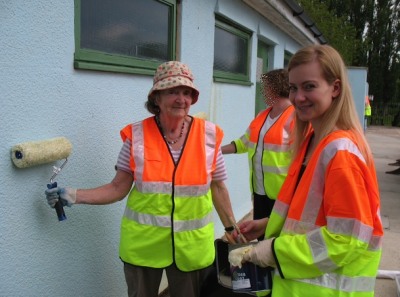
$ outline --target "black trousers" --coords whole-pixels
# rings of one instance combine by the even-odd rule
[[[265,218],[270,216],[271,212],[275,202],[275,200],[271,199],[266,195],[260,195],[256,193],[253,193],[253,220]],[[257,239],[259,240],[263,240],[264,238],[264,234]]]

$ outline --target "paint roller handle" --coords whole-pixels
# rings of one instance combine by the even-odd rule
[[[63,206],[60,200],[62,198],[59,198],[59,199],[56,203],[54,207],[56,211],[57,215],[59,221],[63,221],[67,219],[64,211]],[[49,189],[56,188],[57,186],[57,182],[52,182],[54,183],[47,184],[47,188]]]

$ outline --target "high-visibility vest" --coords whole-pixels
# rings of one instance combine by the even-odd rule
[[[298,156],[294,161],[272,211],[266,230],[266,238],[275,237],[273,249],[278,261],[278,267],[275,271],[272,296],[316,296],[368,297],[374,295],[374,286],[381,255],[383,230],[380,213],[379,191],[374,164],[368,165],[358,147],[353,132],[340,130],[332,133],[323,139],[315,150],[299,182],[298,178],[311,135],[309,135]]]
[[[130,139],[132,143],[131,152],[131,167],[134,174],[134,186],[129,195],[121,224],[120,257],[123,261],[134,265],[158,268],[163,268],[175,263],[181,271],[191,271],[203,268],[212,264],[215,256],[214,241],[214,224],[212,218],[213,206],[210,187],[212,173],[215,169],[217,153],[222,141],[223,133],[221,129],[212,123],[201,119],[193,118],[186,141],[183,146],[180,158],[175,164],[168,146],[158,128],[154,116],[128,126],[121,130],[122,140]]]
[[[367,95],[365,98],[365,116],[371,116],[372,114],[372,109],[370,103],[369,98]]]
[[[261,131],[272,108],[268,108],[260,113],[250,124],[245,133],[242,137],[234,141],[237,149],[237,153],[248,153],[249,166],[250,170],[250,186],[252,193],[265,194],[271,199],[276,199],[280,189],[286,177],[291,160],[290,145],[290,133],[294,124],[294,108],[291,104],[279,117],[263,136]],[[255,173],[254,162],[259,162],[258,160],[254,160],[260,136],[263,137],[263,143],[261,165],[261,172]],[[263,189],[257,189],[256,184],[263,185]],[[254,182],[256,176],[260,179],[258,183]]]
[[[365,116],[371,116],[372,113],[371,106],[369,103],[365,106]]]

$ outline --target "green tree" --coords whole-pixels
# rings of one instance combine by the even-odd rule
[[[319,30],[323,33],[329,44],[337,49],[341,54],[346,63],[348,64],[352,62],[355,51],[356,44],[355,41],[356,32],[354,28],[345,17],[335,15],[329,11],[327,4],[319,0],[300,0],[299,3],[315,23]]]
[[[370,85],[370,93],[374,94],[375,98],[381,101],[385,104],[393,100],[396,92],[396,80],[400,77],[399,66],[399,55],[400,51],[399,44],[399,23],[398,19],[399,13],[399,1],[385,0],[378,0],[375,4],[372,26],[369,26],[366,41],[368,41],[367,64],[369,69],[368,81]]]
[[[314,21],[329,43],[339,51],[348,65],[357,66],[363,66],[368,68],[369,93],[374,95],[374,105],[381,104],[385,106],[391,101],[395,100],[400,102],[400,24],[399,20],[400,14],[400,0],[300,0],[299,2]]]

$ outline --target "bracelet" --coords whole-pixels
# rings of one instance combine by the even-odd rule
[[[234,226],[228,226],[230,227],[225,227],[225,231],[227,232],[231,232],[234,231]]]

